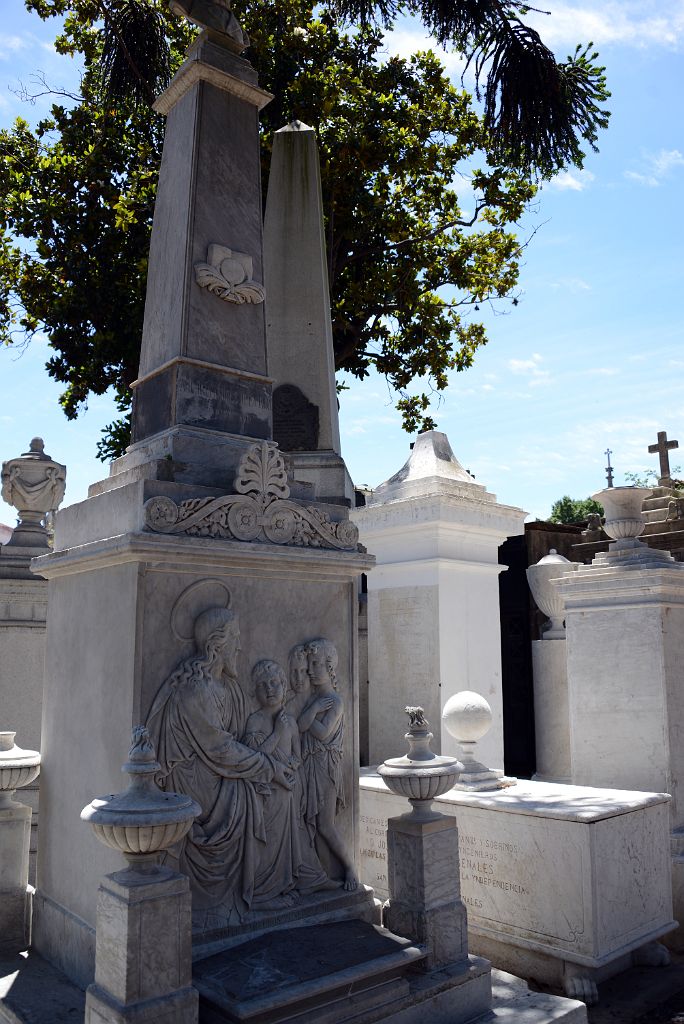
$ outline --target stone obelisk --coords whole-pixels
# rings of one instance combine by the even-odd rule
[[[273,379],[274,437],[282,450],[288,452],[296,477],[313,484],[318,500],[347,501],[353,500],[353,488],[341,455],[325,234],[318,149],[314,130],[300,121],[294,121],[274,134],[264,225],[264,267],[266,290],[266,324],[268,371]]]
[[[255,71],[239,54],[247,43],[225,0],[175,0],[174,6],[204,28],[157,106],[168,121],[152,235],[140,371],[134,390],[133,443],[105,480],[91,487],[89,498],[58,513],[53,552],[33,561],[33,567],[50,581],[42,749],[44,764],[34,934],[36,949],[84,987],[92,981],[98,881],[117,867],[117,857],[78,827],[79,811],[95,794],[119,791],[121,741],[135,724],[146,722],[185,679],[217,695],[202,706],[214,723],[197,729],[195,756],[214,766],[213,785],[242,771],[252,772],[246,791],[252,811],[244,813],[245,849],[273,841],[259,817],[265,786],[293,779],[266,754],[244,752],[245,717],[258,710],[250,680],[254,665],[267,660],[285,668],[315,640],[335,667],[338,783],[344,794],[330,840],[347,861],[321,855],[326,875],[341,886],[321,896],[351,916],[371,905],[361,889],[341,888],[352,876],[356,854],[357,724],[357,578],[373,561],[357,549],[357,533],[343,504],[312,502],[312,489],[287,477],[283,460],[272,440],[271,381],[267,365],[262,244],[258,112],[270,96],[258,87]],[[222,917],[210,908],[197,915],[196,941]],[[251,889],[246,885],[240,898],[249,906]],[[309,875],[318,879],[322,868],[314,863]],[[212,843],[221,829],[207,825]],[[255,853],[244,870],[255,870]]]

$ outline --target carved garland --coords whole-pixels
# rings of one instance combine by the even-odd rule
[[[265,441],[248,450],[241,460],[235,483],[236,493],[215,498],[191,499],[178,504],[168,497],[158,496],[148,500],[144,505],[145,525],[155,532],[246,541],[262,541],[284,545],[356,550],[358,541],[358,531],[355,525],[347,520],[332,523],[329,515],[314,507],[301,505],[289,499],[290,492],[283,458],[277,448]]]

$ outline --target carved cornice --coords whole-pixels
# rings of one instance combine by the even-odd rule
[[[313,506],[305,506],[291,499],[283,458],[276,446],[265,441],[251,447],[242,457],[235,482],[235,493],[214,498],[190,499],[178,504],[166,496],[152,497],[144,505],[145,523],[148,529],[159,533],[224,539],[251,542],[256,541],[282,545],[356,551],[358,543],[358,528],[348,520],[332,522],[328,514]]]
[[[198,82],[205,81],[219,89],[230,93],[260,110],[270,102],[273,95],[260,88],[200,60],[192,60],[183,64],[166,89],[153,104],[153,109],[163,115],[167,115],[180,99]]]

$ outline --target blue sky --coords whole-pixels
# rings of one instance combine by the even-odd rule
[[[544,5],[552,16],[535,15],[545,40],[563,58],[580,42],[594,41],[607,68],[612,120],[599,141],[600,153],[588,155],[584,171],[570,170],[546,185],[520,228],[521,238],[537,232],[527,248],[520,278],[521,302],[511,314],[486,316],[490,343],[478,353],[473,369],[456,375],[433,413],[461,462],[502,501],[542,518],[561,494],[583,497],[604,486],[605,448],[610,447],[618,484],[626,471],[658,466],[646,450],[661,429],[684,444],[684,412],[681,381],[684,368],[684,211],[684,118],[682,114],[684,26],[684,0],[653,2],[552,2]],[[48,352],[45,342],[35,341],[23,351],[0,350],[0,459],[24,452],[32,435],[44,435],[48,452],[68,465],[67,503],[83,499],[89,483],[107,474],[95,457],[95,445],[103,425],[117,415],[109,397],[93,398],[86,413],[74,423],[67,422],[57,404],[59,389],[43,369]],[[356,484],[375,486],[397,470],[406,458],[409,442],[383,379],[371,378],[341,394],[342,449]],[[46,112],[49,100],[29,106],[10,91],[40,69],[58,87],[77,83],[77,68],[50,48],[54,27],[25,12],[22,0],[4,0],[0,34],[0,125],[9,125],[18,113],[32,121]],[[417,27],[408,23],[389,41],[392,52],[407,54],[426,44]],[[444,58],[456,78],[461,77],[459,60],[447,54]],[[11,523],[13,514],[6,506],[0,520]]]

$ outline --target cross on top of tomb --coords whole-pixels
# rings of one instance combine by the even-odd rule
[[[664,487],[671,486],[671,477],[669,461],[669,451],[678,448],[679,444],[677,440],[672,440],[668,441],[666,431],[659,431],[657,435],[657,443],[648,446],[649,453],[658,453],[660,464],[660,472],[659,485]]]
[[[610,462],[610,457],[612,452],[609,448],[605,450],[605,454],[607,458],[607,465],[606,469],[607,483],[608,488],[614,487],[613,480],[613,468]]]

